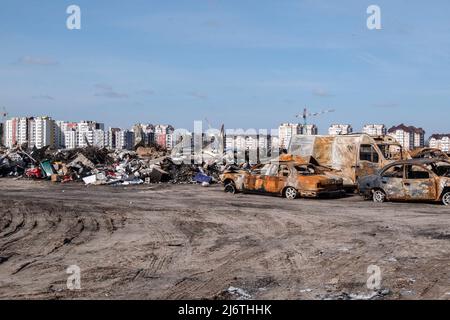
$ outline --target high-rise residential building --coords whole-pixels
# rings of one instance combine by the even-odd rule
[[[134,137],[134,132],[129,130],[121,130],[117,132],[115,136],[116,140],[115,145],[116,145],[115,149],[117,149],[132,150],[135,144]]]
[[[318,135],[318,128],[315,124],[308,125],[304,125],[296,123],[284,123],[279,126],[278,133],[279,138],[280,148],[287,149],[289,146],[292,136],[297,135]]]
[[[173,126],[169,125],[156,125],[154,128],[154,135],[155,143],[164,148],[171,149],[173,148],[174,144],[174,139],[173,134],[175,130],[174,130]]]
[[[301,129],[301,134],[304,135],[317,135],[318,133],[318,127],[314,124],[310,125],[303,125]]]
[[[292,136],[302,134],[302,125],[297,123],[284,123],[279,126],[278,133],[280,148],[282,148],[287,149],[290,143]]]
[[[150,145],[154,143],[155,141],[155,127],[151,124],[137,124],[133,126],[132,131],[134,132],[135,138],[135,145],[139,144]],[[169,142],[172,144],[172,141]]]
[[[30,122],[32,118],[21,117],[21,118],[16,117],[11,119],[7,120],[5,124],[5,139],[4,137],[6,147],[11,148],[17,145],[21,145],[25,143],[28,143],[29,139],[29,134]]]
[[[351,125],[349,124],[332,124],[329,128],[328,132],[330,136],[331,135],[342,135],[351,134],[353,131],[353,129]]]
[[[403,149],[408,150],[412,150],[412,149],[424,147],[425,143],[425,132],[422,128],[418,128],[413,126],[408,126],[402,124],[393,127],[388,130],[388,134],[393,137],[402,145]]]
[[[121,130],[120,128],[109,128],[108,133],[108,145],[107,147],[111,149],[115,149],[117,148],[116,144],[118,140],[118,138],[117,137]]]
[[[55,122],[55,143],[56,147],[60,149],[65,149],[66,147],[65,134],[66,131],[70,131],[72,132],[77,130],[78,125],[76,122],[56,121]],[[73,145],[72,139],[69,144]],[[75,145],[77,144],[76,139],[75,141]],[[77,146],[72,146],[74,148]]]
[[[47,116],[42,117],[38,117],[34,118],[29,121],[29,147],[42,148],[46,146],[55,147],[55,121]]]
[[[363,128],[362,132],[371,136],[381,136],[386,135],[387,131],[386,126],[383,124],[367,124],[363,126]]]
[[[98,123],[94,121],[82,121],[77,124],[77,135],[78,133],[77,141],[78,147],[86,147],[89,145],[93,145],[94,143],[94,131],[97,130],[104,130],[104,124],[102,123]]]
[[[450,134],[433,134],[430,138],[429,143],[429,147],[432,148],[440,149],[442,151],[446,153],[450,153]]]
[[[78,136],[77,132],[75,128],[71,128],[64,131],[64,148],[69,149],[74,149],[78,147],[78,143],[77,142]]]
[[[98,147],[99,148],[103,148],[108,147],[109,139],[109,131],[107,131],[100,129],[94,129],[93,132],[92,146]]]

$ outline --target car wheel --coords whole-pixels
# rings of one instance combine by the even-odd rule
[[[227,193],[235,194],[236,192],[236,188],[234,184],[232,183],[230,183],[226,185],[225,184],[224,191]]]
[[[292,187],[288,187],[285,191],[285,197],[289,200],[293,200],[297,198],[298,194],[297,190],[296,189]]]
[[[386,194],[381,190],[374,190],[373,193],[373,201],[377,203],[382,203],[386,201]]]
[[[442,203],[446,206],[450,206],[450,191],[449,191],[445,193],[442,198]]]

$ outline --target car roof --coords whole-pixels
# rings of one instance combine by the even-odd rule
[[[422,165],[436,163],[440,163],[444,162],[450,165],[450,162],[446,160],[441,159],[425,158],[421,158],[419,159],[414,159],[397,161],[390,164],[389,165],[389,166],[393,165],[406,164],[410,164],[414,165],[414,164],[418,165]]]

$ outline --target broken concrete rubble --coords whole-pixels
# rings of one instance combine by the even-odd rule
[[[136,151],[101,149],[90,146],[80,149],[51,151],[45,148],[27,151],[19,147],[9,150],[5,150],[0,153],[0,176],[21,177],[31,179],[48,179],[56,183],[60,182],[79,181],[83,182],[87,185],[131,185],[147,183],[200,183],[207,182],[208,184],[219,181],[220,168],[216,165],[207,165],[203,166],[176,162],[170,158],[165,150],[155,147],[139,147]]]

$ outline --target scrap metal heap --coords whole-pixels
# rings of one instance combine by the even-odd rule
[[[139,147],[136,151],[118,150],[113,151],[104,148],[90,147],[77,149],[52,151],[47,148],[27,150],[24,145],[8,150],[0,150],[0,177],[8,177],[38,179],[50,179],[54,182],[82,181],[86,184],[105,185],[124,185],[167,182],[172,183],[201,183],[205,186],[219,181],[220,168],[217,164],[207,165],[209,164],[197,165],[175,162],[168,155],[166,150],[156,147]]]

